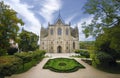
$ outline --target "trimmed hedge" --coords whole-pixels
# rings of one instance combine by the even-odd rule
[[[20,58],[13,56],[1,56],[0,59],[0,78],[4,78],[4,76],[9,76],[15,73],[16,73],[17,70],[22,63],[22,60]]]
[[[76,50],[75,53],[80,54],[80,55],[85,57],[86,58],[90,58],[90,53],[86,50]]]
[[[47,61],[48,62],[44,65],[43,69],[50,69],[51,71],[63,73],[68,73],[76,71],[81,68],[85,68],[85,67],[75,60],[74,59],[64,58],[54,58],[56,59],[51,59]]]
[[[26,52],[16,53],[15,56],[20,58],[24,61],[22,62],[25,63],[32,61],[34,59],[38,60],[42,59],[45,53],[45,51],[43,50],[37,50],[33,52]]]
[[[15,53],[15,55],[9,56],[11,55],[7,56],[1,56],[0,59],[0,78],[4,78],[5,76],[9,76],[15,73],[21,72],[19,73],[26,71],[32,67],[37,64],[37,62],[41,61],[44,57],[45,51],[41,50],[37,50],[33,52],[27,52]],[[29,68],[28,66],[29,64]]]

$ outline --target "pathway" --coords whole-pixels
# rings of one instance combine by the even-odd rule
[[[79,69],[78,71],[71,73],[59,73],[53,72],[47,69],[42,69],[43,65],[46,63],[49,58],[44,58],[38,65],[32,68],[28,71],[24,73],[20,74],[13,75],[10,77],[5,77],[8,78],[120,78],[120,74],[114,74],[103,72],[94,68],[87,64],[82,61],[80,60],[82,59],[77,58],[75,59],[87,68],[83,69]],[[46,54],[49,56],[53,56],[50,58],[63,57],[69,58],[70,55],[74,55],[69,53],[67,54]]]

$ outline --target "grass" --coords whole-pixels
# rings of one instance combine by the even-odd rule
[[[75,60],[74,59],[62,58],[54,58],[56,59],[51,59],[47,61],[47,62],[44,66],[43,68],[46,69],[50,69],[51,71],[60,72],[66,73],[71,72],[77,71],[77,70],[81,68],[86,68],[84,66],[79,63]]]

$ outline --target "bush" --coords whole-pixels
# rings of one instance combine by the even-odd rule
[[[34,59],[38,60],[42,59],[45,53],[45,51],[43,50],[37,50],[33,52],[27,52],[15,53],[15,57],[16,56],[22,59],[24,63],[26,63],[32,61]]]
[[[45,51],[41,50],[37,50],[33,52],[27,52],[15,53],[15,56],[21,58],[23,61],[22,66],[21,64],[20,69],[17,69],[19,70],[15,73],[20,73],[24,72],[28,70],[32,67],[39,63],[44,57],[45,53]]]
[[[86,50],[76,50],[75,53],[77,53],[81,55],[82,56],[87,57],[85,58],[90,58],[90,53]]]
[[[0,59],[0,78],[4,78],[4,76],[9,76],[15,73],[16,73],[17,70],[22,63],[22,60],[21,59],[14,56],[1,56]]]
[[[0,56],[6,55],[7,53],[8,52],[4,49],[0,48]]]
[[[7,53],[10,55],[12,55],[18,51],[18,48],[11,47],[9,48]]]
[[[0,78],[4,78],[4,76],[9,76],[17,72],[17,73],[20,72],[24,72],[24,67],[28,69],[25,69],[26,71],[38,63],[38,61],[42,60],[44,56],[45,52],[46,51],[41,50],[37,50],[33,52],[27,52],[15,53],[15,55],[14,56],[8,55],[10,56],[1,56],[0,59]]]
[[[96,52],[94,56],[93,55],[92,65],[96,67],[100,67],[100,66],[104,67],[111,66],[115,65],[116,63],[112,56],[111,56],[108,54],[104,52]]]

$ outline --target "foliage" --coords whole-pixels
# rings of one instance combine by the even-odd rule
[[[31,32],[25,31],[27,30],[22,30],[22,31],[19,35],[19,46],[21,50],[22,48],[22,51],[33,51],[37,49],[38,47],[38,43],[37,45],[39,38],[39,37],[35,34]]]
[[[26,52],[16,53],[15,56],[20,58],[24,61],[22,62],[25,63],[32,61],[33,59],[40,60],[41,57],[42,59],[45,53],[45,51],[41,50],[37,50],[33,52]]]
[[[3,78],[5,77],[3,76],[9,76],[15,73],[21,73],[26,71],[35,65],[44,58],[45,51],[41,50],[36,50],[35,52],[27,53],[28,52],[20,53],[16,53],[15,56],[9,56],[11,55],[7,56],[1,56],[0,58],[0,78],[2,77]]]
[[[12,9],[9,7],[11,6],[5,5],[3,1],[1,1],[0,4],[0,50],[1,48],[5,50],[6,50],[10,47],[9,40],[10,39],[16,40],[17,33],[19,29],[18,24],[24,25],[23,24],[22,20],[17,17],[17,13]],[[1,52],[0,54],[1,56]]]
[[[98,36],[95,43],[96,47],[97,50],[102,51],[103,51],[109,54],[115,59],[120,59],[120,47],[119,49],[120,45],[119,46],[120,42],[120,39],[119,34],[120,36],[119,32],[120,34],[120,27],[112,27],[112,28],[105,30],[105,33]]]
[[[95,52],[95,54],[92,59],[94,59],[92,61],[92,65],[96,67],[100,67],[100,66],[104,67],[111,66],[115,66],[116,64],[116,62],[114,60],[112,56],[104,52]]]
[[[0,78],[4,78],[4,76],[9,76],[15,73],[16,73],[17,70],[22,63],[22,60],[21,59],[14,56],[1,56],[0,59]]]
[[[106,72],[114,74],[120,74],[120,62],[118,62],[116,66],[110,67],[111,66],[103,67],[99,67],[98,69],[103,71]]]
[[[86,50],[77,50],[74,52],[80,54],[80,55],[85,57],[86,58],[90,58],[90,53]]]
[[[18,51],[18,48],[14,47],[10,47],[7,52],[9,55],[12,55]]]
[[[6,55],[7,53],[7,52],[4,48],[3,50],[0,46],[0,56]]]
[[[28,52],[16,53],[15,56],[21,58],[22,60],[22,64],[19,69],[18,69],[16,73],[21,73],[26,71],[29,70],[29,69],[37,64],[38,64],[38,62],[42,60],[44,58],[45,52],[44,50],[37,50],[33,52]]]
[[[119,38],[120,32],[120,1],[118,0],[98,0],[100,1],[96,0],[88,0],[85,5],[84,7],[85,11],[85,13],[91,14],[93,17],[92,22],[89,24],[88,25],[85,23],[82,24],[84,29],[83,31],[85,34],[87,38],[90,34],[91,35],[96,37],[95,48],[95,50],[98,51],[97,55],[98,54],[102,55],[103,54],[104,55],[106,56],[103,56],[108,58],[107,54],[108,55],[113,59],[110,60],[115,62],[115,60],[120,58],[120,36]],[[96,57],[94,63],[98,62],[97,63],[97,64],[102,62],[98,59],[98,56],[92,56]],[[108,62],[108,60],[104,60],[106,61],[107,64]],[[99,51],[102,51],[102,54],[100,52],[99,54]]]
[[[91,24],[87,25],[85,24],[87,23],[83,23],[83,28],[84,28],[86,29],[82,32],[84,32],[87,38],[89,35],[98,36],[98,34],[100,34],[104,32],[104,28],[109,28],[116,25],[120,25],[120,4],[119,6],[120,2],[117,0],[98,0],[100,1],[96,0],[88,0],[84,7],[85,10],[85,14],[86,13],[93,15],[93,19]]]
[[[51,59],[47,61],[47,62],[44,66],[43,68],[45,69],[49,69],[56,72],[67,72],[65,73],[77,71],[79,68],[86,68],[84,66],[79,63],[75,60],[74,59],[62,58],[54,58],[56,59]]]
[[[80,49],[91,49],[94,45],[94,41],[80,41],[79,46],[80,44]]]

